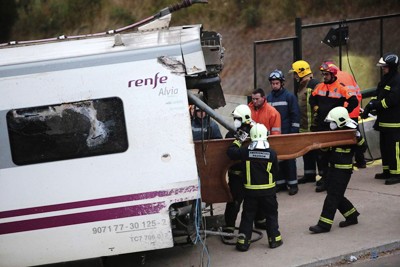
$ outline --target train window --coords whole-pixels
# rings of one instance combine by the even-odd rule
[[[17,165],[23,165],[93,156],[123,152],[127,150],[128,144],[122,99],[115,97],[108,98],[98,99],[36,107],[25,108],[10,110],[6,115],[12,158],[13,162]]]

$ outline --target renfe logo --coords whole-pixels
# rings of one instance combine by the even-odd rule
[[[129,88],[133,86],[136,87],[140,87],[144,86],[153,85],[152,89],[154,89],[156,88],[158,84],[162,84],[166,83],[168,78],[167,76],[163,76],[159,77],[159,72],[155,74],[154,78],[147,78],[134,80],[130,80],[128,83],[128,86]]]

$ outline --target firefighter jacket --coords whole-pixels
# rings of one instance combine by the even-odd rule
[[[244,146],[237,140],[235,140],[228,149],[227,152],[228,157],[232,160],[242,160],[242,169],[245,174],[243,178],[244,190],[245,195],[256,197],[276,194],[274,177],[278,174],[278,161],[276,152],[272,149],[256,149],[258,148],[251,149],[252,143],[248,145]]]
[[[319,82],[315,79],[313,79],[311,74],[309,74],[302,78],[299,84],[298,92],[297,95],[298,103],[300,111],[300,127],[299,132],[301,133],[306,132],[310,132],[310,129],[312,121],[313,115],[313,111],[309,103],[309,99],[311,94],[315,87]]]
[[[193,117],[191,122],[193,138],[194,141],[199,140],[218,139],[222,139],[222,136],[217,123],[215,121],[211,120],[209,116],[207,116],[202,119],[201,119],[197,117]]]
[[[367,148],[365,141],[361,134],[357,129],[356,138],[357,142],[356,145],[345,145],[327,148],[328,154],[329,167],[337,169],[353,171],[353,158],[356,148],[360,149],[364,153]],[[347,130],[352,128],[345,127],[340,130]]]
[[[317,85],[315,89],[312,93],[309,100],[312,108],[316,113],[316,131],[329,131],[329,124],[325,122],[325,119],[331,109],[339,106],[343,106],[346,101],[348,102],[348,106],[346,108],[349,113],[359,104],[355,95],[351,95],[349,91],[336,79],[334,82],[328,84],[326,83],[321,83]]]
[[[354,108],[354,110],[349,113],[349,116],[357,121],[360,113],[360,106],[362,99],[362,95],[359,87],[354,78],[350,73],[343,71],[338,71],[337,76],[339,83],[344,84],[347,89],[351,95],[355,95],[358,101],[358,105]],[[349,106],[347,102],[346,101],[344,107],[345,107]]]
[[[282,87],[280,90],[274,90],[267,96],[267,100],[269,104],[275,108],[280,114],[281,120],[281,133],[284,134],[295,133],[299,133],[300,119],[300,112],[297,100],[294,94],[291,93],[286,89]]]
[[[254,121],[258,123],[264,124],[269,131],[271,135],[274,135],[281,134],[281,117],[278,111],[273,107],[267,103],[266,99],[264,103],[260,108],[256,110],[252,101],[248,105],[250,108],[251,112],[251,116]]]
[[[400,131],[400,74],[396,71],[394,72],[390,72],[384,75],[381,81],[378,85],[376,91],[377,99],[375,107],[377,111],[377,119],[375,123],[374,128],[379,131],[393,132],[394,131]]]
[[[234,173],[232,174],[237,175],[239,176],[242,175],[242,165],[239,161],[239,163],[236,163],[229,168],[228,170],[228,174]],[[250,132],[250,128],[251,128],[250,124],[242,124],[242,125],[239,129],[249,134]],[[234,138],[235,136],[235,132],[231,131],[229,131],[225,136],[225,138]]]

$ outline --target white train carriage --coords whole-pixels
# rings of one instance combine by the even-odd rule
[[[187,90],[185,75],[194,77],[207,72],[201,42],[201,25],[192,25],[154,31],[22,45],[0,47],[0,266],[29,266],[165,248],[174,246],[169,208],[173,204],[199,198],[198,176],[189,116]]]

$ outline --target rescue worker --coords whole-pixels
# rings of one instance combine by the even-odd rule
[[[228,149],[227,154],[231,160],[242,160],[242,169],[246,176],[243,180],[244,186],[244,198],[243,207],[239,231],[242,235],[237,238],[236,249],[240,251],[247,251],[250,246],[250,242],[252,234],[253,223],[258,209],[261,208],[264,212],[266,216],[266,230],[270,249],[281,246],[283,242],[279,231],[278,216],[278,204],[276,196],[274,177],[278,174],[278,162],[276,152],[270,148],[267,140],[268,130],[263,124],[257,123],[251,128],[250,133],[251,143],[246,146],[242,146],[242,140],[236,139]]]
[[[356,145],[347,145],[328,148],[328,154],[329,168],[327,172],[325,183],[327,188],[327,195],[325,199],[321,215],[317,224],[309,228],[310,231],[317,234],[320,233],[329,232],[332,226],[335,214],[338,209],[345,219],[346,220],[339,223],[339,227],[345,227],[359,223],[358,222],[358,217],[360,214],[349,200],[344,195],[348,184],[350,180],[353,169],[352,161]],[[348,111],[343,106],[339,106],[332,109],[328,114],[325,120],[331,130],[356,129],[357,127],[357,123],[349,117]],[[358,145],[365,146],[365,144],[359,144],[362,137],[360,132],[358,130],[356,134]]]
[[[345,86],[352,95],[356,95],[358,101],[358,105],[354,109],[349,115],[351,119],[357,122],[360,115],[360,107],[362,99],[362,96],[360,88],[354,78],[351,74],[345,71],[340,70],[334,63],[332,60],[328,60],[323,63],[336,66],[338,69],[337,76],[339,82],[345,85]],[[356,149],[355,154],[355,161],[354,166],[358,168],[366,168],[366,161],[364,155],[364,151]],[[345,107],[347,106],[347,102],[345,102]],[[361,142],[365,142],[364,138]]]
[[[242,169],[241,163],[236,163],[229,168],[228,173],[228,183],[232,197],[233,201],[231,202],[227,202],[224,214],[225,222],[225,226],[223,229],[224,232],[229,233],[234,233],[235,229],[235,224],[238,214],[240,210],[241,203],[243,202],[243,179],[244,175]],[[247,105],[243,104],[236,107],[232,113],[235,128],[244,132],[248,134],[250,133],[250,129],[253,124],[251,117],[251,113],[250,109]],[[230,131],[226,134],[225,138],[234,138],[236,133]],[[229,236],[224,238],[227,239],[233,239]]]
[[[298,84],[297,95],[298,103],[300,111],[300,125],[299,132],[301,133],[310,132],[310,129],[313,116],[311,107],[309,103],[309,98],[316,85],[320,82],[313,78],[313,74],[310,67],[309,63],[303,60],[299,60],[292,63],[292,68],[288,73],[293,73],[296,80]],[[316,182],[317,170],[318,167],[318,172],[322,177],[322,173],[318,161],[318,154],[317,150],[312,150],[303,155],[304,176],[298,180],[298,184],[302,184],[310,182]]]
[[[300,113],[298,103],[295,95],[287,90],[284,86],[285,78],[282,72],[277,69],[271,72],[268,79],[272,88],[272,92],[267,97],[268,103],[276,109],[280,113],[281,121],[281,133],[284,134],[299,133],[300,119]],[[298,190],[296,159],[292,159],[288,160],[283,160],[279,162],[279,174],[276,180],[276,187],[284,187],[288,186],[289,190],[289,195],[293,195],[297,194]]]
[[[217,139],[222,139],[222,135],[219,128],[217,123],[208,116],[205,111],[201,110],[198,106],[194,106],[193,116],[191,122],[193,138],[194,141],[200,140]]]
[[[389,185],[393,184],[400,183],[400,144],[400,86],[400,75],[398,71],[399,59],[398,55],[391,53],[387,53],[382,56],[377,64],[377,66],[381,67],[383,75],[380,82],[378,83],[374,98],[367,104],[362,115],[363,118],[367,118],[370,111],[376,110],[377,118],[373,128],[380,132],[380,148],[382,160],[382,164],[383,172],[375,175],[375,179],[386,179],[385,184]]]
[[[279,112],[267,102],[263,88],[258,88],[252,91],[252,101],[248,104],[251,111],[251,115],[254,122],[263,124],[268,130],[270,135],[276,135],[281,134],[281,118]],[[266,221],[264,216],[262,216],[262,212],[259,212],[256,217],[255,226],[256,228],[265,229],[266,227]],[[276,188],[276,192],[281,191],[287,190],[286,184]]]
[[[279,112],[273,107],[267,103],[264,90],[260,88],[256,88],[252,93],[252,102],[249,103],[252,118],[256,123],[260,123],[264,124],[269,131],[271,135],[281,134],[281,118]]]
[[[309,99],[311,107],[314,112],[313,117],[314,115],[311,131],[329,131],[329,123],[325,122],[325,119],[331,109],[335,107],[342,106],[342,108],[347,100],[348,104],[346,108],[350,114],[358,104],[358,101],[355,95],[352,95],[343,84],[339,83],[337,76],[338,69],[336,66],[323,63],[320,67],[320,69],[324,82],[317,85],[315,89],[312,93]],[[318,153],[321,168],[323,174],[319,184],[316,188],[316,192],[321,192],[326,190],[326,187],[324,183],[325,174],[328,167],[328,163],[326,158],[326,154],[319,150]]]

